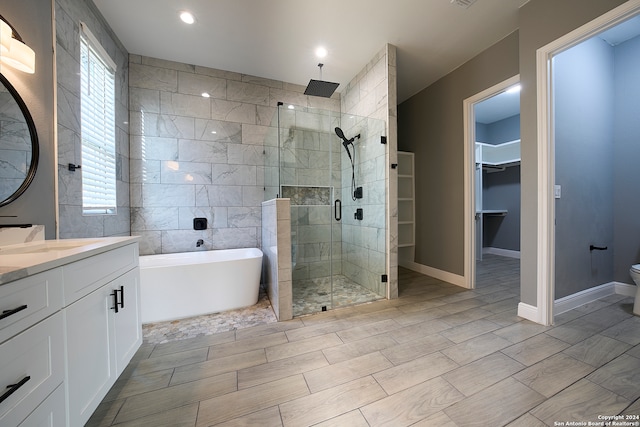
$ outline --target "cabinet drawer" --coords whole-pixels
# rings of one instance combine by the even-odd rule
[[[63,305],[62,282],[62,268],[56,268],[0,286],[0,312],[5,312],[6,317],[0,320],[0,343],[1,343],[57,311],[61,309]]]
[[[67,425],[66,418],[64,385],[61,384],[44,402],[19,425],[19,427],[62,427]]]
[[[134,268],[138,265],[138,243],[122,247],[103,253],[63,266],[64,294],[64,299],[65,305],[69,305],[84,296],[99,288],[108,282],[118,277],[124,273]]]
[[[7,393],[9,385],[24,383],[0,403],[0,426],[16,426],[22,421],[50,394],[64,381],[64,363],[63,316],[61,311],[50,317],[0,345],[0,393]]]

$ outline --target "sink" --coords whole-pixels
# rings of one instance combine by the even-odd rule
[[[0,247],[0,255],[29,254],[45,253],[70,250],[85,246],[88,246],[100,242],[97,240],[83,240],[71,239],[63,240],[48,240],[30,243]]]

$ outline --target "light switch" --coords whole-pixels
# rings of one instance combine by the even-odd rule
[[[554,188],[554,193],[555,199],[560,199],[561,197],[561,185],[555,185]]]

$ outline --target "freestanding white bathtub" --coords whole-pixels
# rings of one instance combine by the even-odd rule
[[[260,249],[254,248],[221,250],[140,256],[141,317],[143,323],[159,322],[212,313],[254,305],[258,300],[263,255]]]

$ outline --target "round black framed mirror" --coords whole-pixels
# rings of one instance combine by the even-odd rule
[[[29,110],[17,91],[9,82],[4,75],[0,73],[0,129],[0,207],[11,203],[24,193],[35,177],[39,156],[39,144],[35,125]]]

